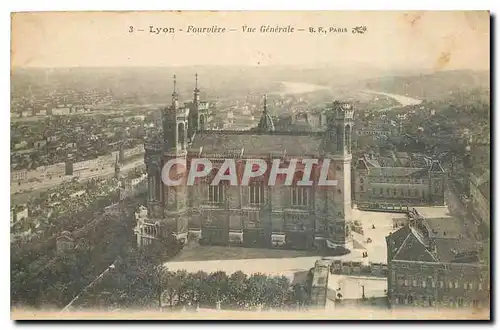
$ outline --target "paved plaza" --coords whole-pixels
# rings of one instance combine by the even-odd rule
[[[213,246],[202,246],[194,244],[189,244],[171,261],[165,264],[171,270],[179,270],[184,269],[189,272],[195,272],[201,270],[206,272],[223,271],[229,274],[240,270],[247,274],[260,273],[275,275],[280,274],[284,275],[302,271],[306,271],[313,267],[316,260],[320,259],[322,256],[316,252],[233,247]],[[355,238],[364,247],[360,249],[355,249],[346,255],[326,258],[333,260],[338,260],[386,263],[386,246],[385,237],[394,230],[392,219],[404,217],[401,213],[370,212],[353,209],[353,219],[358,221],[363,225],[364,235],[354,234]],[[364,251],[368,252],[368,258],[361,257]],[[368,238],[372,239],[372,243],[365,243]],[[371,226],[375,224],[375,230]]]
[[[387,250],[385,237],[396,230],[393,227],[393,219],[405,217],[405,214],[397,213],[363,211],[357,209],[352,209],[352,217],[353,221],[359,221],[363,227],[364,235],[360,235],[356,233],[353,234],[353,238],[364,248],[356,249],[348,255],[349,260],[378,263],[387,263]],[[367,258],[362,258],[362,252],[365,251],[369,254]],[[367,243],[367,239],[371,239],[371,243]],[[372,229],[374,225],[376,229]],[[333,259],[340,259],[336,257]]]
[[[316,252],[266,249],[235,247],[209,246],[202,246],[195,244],[188,244],[183,251],[170,262],[165,264],[170,271],[183,270],[190,272],[204,271],[206,272],[225,271],[228,275],[240,270],[248,275],[259,273],[270,275],[284,275],[292,281],[296,273],[307,271],[313,267],[316,261],[323,257]],[[361,224],[364,234],[353,233],[354,238],[359,244],[347,255],[331,257],[324,257],[333,260],[360,261],[366,264],[370,262],[377,263],[387,263],[387,251],[385,237],[395,230],[393,226],[393,219],[401,219],[407,215],[400,213],[376,212],[364,211],[353,209],[353,221],[357,221]],[[364,292],[366,298],[386,296],[387,279],[352,275],[344,275],[330,274],[328,286],[330,290],[342,294],[343,299],[361,299]],[[433,208],[423,208],[426,214],[439,215],[446,213],[446,208],[437,207]],[[363,259],[362,255],[366,251],[369,256]],[[370,244],[366,241],[371,238]]]

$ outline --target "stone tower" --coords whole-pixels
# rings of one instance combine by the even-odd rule
[[[162,111],[162,121],[163,137],[165,145],[167,151],[179,153],[185,152],[188,141],[188,127],[189,119],[188,121],[189,110],[179,104],[179,96],[176,89],[177,85],[176,77],[174,74],[174,84],[172,96],[172,102],[170,107],[165,107]]]
[[[190,110],[189,117],[189,138],[192,138],[195,133],[201,129],[200,124],[200,91],[198,87],[198,75],[196,72],[195,77],[195,87],[193,91],[193,101],[192,106]]]
[[[311,307],[316,308],[325,308],[327,300],[328,286],[329,274],[329,270],[330,264],[328,260],[317,260],[314,267],[311,271],[312,273],[312,279],[310,291],[311,293]]]
[[[351,147],[352,127],[354,123],[354,111],[350,104],[335,101],[331,106],[328,112],[326,139],[325,147],[326,155],[331,160],[330,167],[330,171],[334,171],[335,180],[337,180],[337,185],[328,190],[328,200],[333,201],[327,212],[328,241],[335,245],[342,246],[348,249],[352,248],[352,240],[350,230],[350,226],[352,221],[351,188],[351,164],[352,158]]]
[[[187,195],[186,188],[184,184],[177,186],[166,186],[161,179],[161,172],[164,166],[169,160],[176,159],[181,161],[185,165],[188,145],[189,119],[190,109],[184,105],[180,106],[178,93],[176,89],[177,85],[176,77],[174,74],[174,86],[171,106],[164,108],[162,113],[164,149],[161,159],[160,178],[159,182],[162,187],[157,191],[160,195],[159,199],[162,207],[162,213],[161,230],[163,235],[173,234],[179,239],[187,239],[188,225],[187,227],[188,220],[186,215],[187,199]],[[173,179],[180,176],[186,168],[182,165],[175,165],[169,172],[169,176]]]

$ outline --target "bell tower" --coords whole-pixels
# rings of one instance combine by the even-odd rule
[[[163,109],[163,136],[165,149],[161,161],[160,174],[164,165],[170,160],[175,159],[186,160],[189,136],[189,123],[190,111],[189,107],[181,106],[179,102],[179,95],[177,91],[177,82],[175,74],[174,79],[172,98],[172,102],[170,106]],[[168,186],[160,179],[161,188],[160,191],[163,210],[163,219],[161,222],[161,230],[164,235],[174,234],[179,239],[187,239],[187,218],[186,209],[187,193],[186,186],[182,184],[178,186]],[[185,169],[183,166],[178,165],[170,170],[169,175],[172,180],[180,176]]]
[[[201,129],[200,124],[200,108],[200,91],[198,87],[198,75],[196,72],[195,77],[195,87],[193,91],[193,99],[192,106],[190,110],[189,119],[189,138],[192,138],[195,133]]]
[[[334,178],[337,182],[336,186],[328,187],[327,194],[327,215],[326,224],[328,241],[335,246],[341,246],[348,249],[352,249],[352,237],[350,232],[350,228],[352,220],[351,187],[351,166],[352,156],[351,143],[352,127],[354,123],[354,110],[350,104],[336,101],[330,105],[327,114],[327,128],[324,145],[325,157],[331,159],[330,168],[330,172],[334,173]]]
[[[194,104],[198,104],[200,100],[200,90],[198,88],[198,75],[196,72],[195,77],[195,88],[193,94],[193,100]]]
[[[334,103],[335,119],[337,145],[337,150],[339,154],[346,156],[351,155],[352,141],[352,129],[354,122],[354,111],[351,105],[347,103],[337,103]]]
[[[187,133],[188,129],[188,112],[186,108],[179,105],[179,95],[177,91],[177,84],[176,75],[173,76],[174,81],[172,97],[172,102],[170,107],[165,107],[162,111],[162,126],[164,143],[167,150],[173,152],[185,152],[187,147],[188,139]]]

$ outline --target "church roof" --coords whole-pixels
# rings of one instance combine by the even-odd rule
[[[275,130],[275,126],[273,120],[268,111],[267,106],[267,97],[265,94],[264,99],[264,106],[263,113],[257,128],[261,132],[274,132]]]
[[[322,136],[318,134],[297,134],[291,133],[287,134],[269,133],[255,133],[243,131],[205,131],[196,136],[191,146],[191,152],[199,152],[202,147],[202,152],[213,153],[223,153],[227,151],[244,149],[244,153],[253,154],[270,154],[305,155],[315,155],[320,151],[322,144]]]

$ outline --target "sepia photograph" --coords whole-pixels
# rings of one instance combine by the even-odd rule
[[[10,137],[10,317],[14,320],[108,319],[113,320],[490,320],[491,243],[490,12],[486,11],[172,11],[16,12],[11,14]]]

